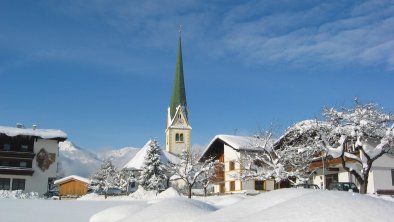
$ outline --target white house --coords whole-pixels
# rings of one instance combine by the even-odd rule
[[[257,191],[268,191],[274,189],[274,180],[258,181],[260,180],[248,180],[244,181],[236,177],[242,171],[240,161],[247,151],[248,152],[256,151],[256,137],[250,137],[230,135],[216,135],[211,141],[202,154],[202,158],[207,157],[213,157],[224,164],[224,171],[220,172],[216,172],[216,179],[213,192],[218,193],[231,193]]]
[[[334,159],[324,160],[324,171],[323,168],[323,159],[312,163],[312,168],[317,169],[311,178],[310,182],[318,185],[322,188],[328,188],[331,182],[352,182],[359,186],[355,177],[348,172],[342,168],[341,160],[338,158]],[[383,155],[383,156],[374,161],[371,169],[369,174],[368,181],[367,193],[376,193],[383,190],[388,191],[394,192],[394,157],[387,155]]]
[[[34,127],[31,129],[22,128],[24,127],[18,123],[17,127],[12,127],[0,126],[0,190],[23,190],[27,192],[36,192],[41,195],[50,189],[57,175],[58,165],[58,142],[67,140],[67,136],[62,130],[46,129],[38,129]]]

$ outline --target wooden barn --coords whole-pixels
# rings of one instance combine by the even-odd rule
[[[59,195],[62,196],[72,196],[72,197],[85,195],[86,194],[88,190],[88,186],[90,182],[89,179],[74,175],[72,175],[55,181],[54,184],[58,186],[59,188]]]

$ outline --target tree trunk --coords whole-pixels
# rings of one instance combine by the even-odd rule
[[[204,195],[206,198],[207,194],[207,187],[204,187]]]
[[[188,188],[188,198],[191,198],[192,190],[192,185],[189,185]]]

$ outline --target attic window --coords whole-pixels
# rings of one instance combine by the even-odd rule
[[[178,118],[181,119],[182,118],[181,114],[178,114]]]

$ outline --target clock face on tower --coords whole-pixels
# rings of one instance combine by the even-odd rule
[[[184,123],[183,119],[180,117],[178,117],[177,122],[177,123],[182,124]]]

